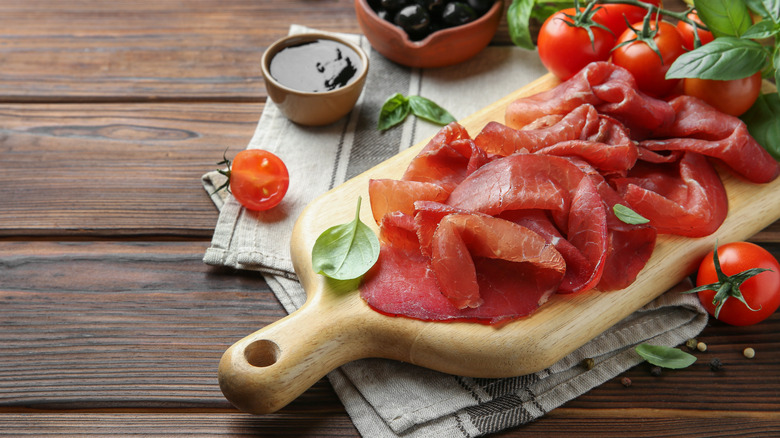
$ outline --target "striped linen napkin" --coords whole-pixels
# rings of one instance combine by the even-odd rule
[[[260,271],[287,312],[292,312],[303,304],[307,296],[295,277],[289,253],[289,242],[294,221],[309,202],[328,190],[435,134],[441,128],[410,116],[403,125],[380,133],[375,127],[382,103],[392,94],[421,95],[438,103],[460,120],[546,73],[535,52],[513,47],[488,47],[476,57],[457,66],[435,69],[411,69],[394,64],[373,51],[363,36],[341,35],[352,39],[370,54],[370,68],[364,92],[352,113],[328,127],[304,127],[289,122],[269,99],[248,148],[263,148],[276,154],[286,162],[291,178],[288,192],[282,204],[269,211],[260,213],[244,210],[233,197],[215,193],[211,196],[220,213],[211,244],[203,257],[206,264]],[[668,292],[549,368],[530,375],[501,379],[479,379],[445,374],[404,363],[382,359],[366,359],[349,363],[327,375],[361,435],[370,437],[475,437],[522,425],[613,378],[642,361],[632,347],[643,342],[675,346],[696,335],[705,327],[708,317],[695,296]],[[210,194],[225,180],[218,172],[210,172],[202,177],[204,187]],[[585,358],[594,358],[594,366],[589,370],[580,365]],[[291,34],[311,30],[293,24]]]

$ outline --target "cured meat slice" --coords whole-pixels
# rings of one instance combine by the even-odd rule
[[[674,111],[668,103],[648,96],[638,91],[635,80],[631,74],[623,68],[607,62],[594,62],[584,68],[572,78],[551,89],[529,97],[519,99],[511,103],[506,110],[505,121],[508,126],[518,129],[542,117],[552,114],[565,114],[582,104],[592,104],[600,113],[613,116],[631,130],[633,136],[643,136],[646,132],[670,124],[674,119]]]
[[[439,184],[424,182],[387,179],[371,179],[369,183],[369,196],[373,217],[378,225],[388,212],[399,211],[410,216],[414,216],[414,202],[420,200],[445,201],[450,194]]]
[[[566,268],[564,260],[554,247],[533,231],[509,221],[485,215],[464,213],[446,215],[440,222],[433,236],[431,264],[442,294],[459,309],[480,307],[483,303],[477,278],[477,269],[474,258],[500,259],[511,263],[503,263],[513,271],[518,263],[534,264],[534,270],[551,270],[559,275],[540,275],[550,283],[541,284],[538,279],[534,280],[535,288],[532,300],[538,303],[546,301],[547,297],[556,291]],[[521,269],[520,281],[529,281],[523,277],[527,270]]]
[[[551,146],[566,140],[585,139],[596,131],[599,123],[598,114],[592,105],[580,105],[553,125],[535,129],[526,129],[520,130],[511,128],[498,122],[489,122],[475,138],[474,141],[477,146],[489,154],[494,154],[505,156],[520,152],[534,152],[545,147]]]
[[[419,255],[421,250],[416,231],[416,225],[412,216],[398,211],[393,211],[383,216],[380,225],[379,239],[381,244],[387,245],[391,245],[399,251],[415,255]]]
[[[597,131],[582,140],[573,140],[565,141],[539,149],[536,153],[560,156],[579,157],[586,161],[594,167],[604,172],[625,172],[633,166],[638,158],[639,154],[636,144],[629,136],[622,124],[608,116],[600,116]]]
[[[554,156],[531,154],[516,154],[490,162],[472,174],[450,194],[446,203],[460,209],[479,212],[495,216],[511,210],[540,209],[550,211],[556,226],[571,244],[580,251],[589,263],[588,275],[577,274],[574,279],[570,275],[562,286],[562,291],[569,293],[579,292],[593,287],[600,279],[606,256],[607,234],[606,213],[604,205],[594,184],[586,174],[568,159]]]
[[[456,122],[452,122],[437,133],[412,161],[406,170],[402,178],[404,180],[434,183],[441,186],[449,192],[469,174],[490,160],[483,151],[477,147],[464,128]]]
[[[585,163],[577,163],[582,170],[586,172],[597,188],[607,212],[607,251],[604,269],[600,281],[595,287],[601,291],[612,291],[625,288],[632,284],[651,256],[655,247],[657,232],[651,224],[628,224],[617,218],[613,209],[616,204],[628,204],[625,200],[611,187],[602,174]]]
[[[482,303],[479,307],[459,309],[441,293],[434,272],[431,268],[427,258],[421,255],[413,255],[400,251],[389,245],[382,245],[378,263],[365,276],[360,289],[361,297],[375,310],[384,314],[433,321],[467,320],[487,324],[494,324],[530,315],[552,295],[563,273],[558,269],[547,269],[533,263],[516,262],[476,256],[473,260]]]
[[[728,211],[728,202],[726,193],[718,174],[704,156],[693,152],[686,152],[677,166],[661,165],[641,162],[624,178],[613,178],[611,182],[630,207],[649,220],[659,233],[676,234],[691,237],[699,237],[708,235],[716,231],[725,219]]]
[[[691,151],[719,159],[739,175],[754,183],[765,183],[774,180],[780,173],[780,166],[763,147],[761,147],[749,133],[745,124],[740,119],[720,112],[699,99],[688,96],[681,96],[672,100],[671,104],[677,113],[673,124],[666,128],[657,130],[654,134],[655,137],[670,137],[666,139],[642,141],[641,146],[652,151]]]

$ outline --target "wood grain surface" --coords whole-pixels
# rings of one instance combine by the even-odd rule
[[[0,2],[0,208],[0,427],[2,436],[224,436],[355,437],[359,436],[327,380],[320,380],[280,412],[258,416],[241,413],[224,399],[217,384],[217,367],[222,353],[231,343],[286,314],[258,274],[207,267],[202,261],[218,212],[200,186],[199,176],[212,169],[229,145],[229,157],[246,145],[267,99],[257,65],[265,46],[285,35],[292,22],[331,31],[359,32],[350,0],[123,0],[4,0]],[[709,346],[692,368],[651,376],[643,363],[530,424],[494,436],[670,437],[773,436],[780,435],[780,314],[754,327],[732,328],[713,320],[699,338]],[[751,238],[780,257],[780,224],[776,222]],[[716,356],[726,364],[722,371],[711,371],[707,363]],[[504,22],[493,43],[509,43]],[[749,345],[758,352],[750,361],[740,352]],[[620,377],[630,377],[633,386],[621,386]]]

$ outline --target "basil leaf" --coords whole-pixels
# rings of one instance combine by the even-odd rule
[[[695,78],[725,80],[740,79],[751,75],[761,70],[767,62],[767,55],[765,49],[757,42],[750,40],[731,37],[719,37],[711,42],[684,54],[678,57],[670,67],[666,75],[667,79],[678,78]]]
[[[407,117],[410,112],[409,100],[399,93],[396,93],[387,99],[381,108],[378,123],[378,130],[385,130],[402,122]]]
[[[509,33],[513,44],[526,49],[532,50],[535,48],[530,31],[530,17],[536,0],[513,0],[507,11],[507,21]]]
[[[641,224],[648,223],[649,220],[640,215],[630,208],[624,205],[620,204],[615,204],[613,207],[613,211],[617,218],[623,222],[629,224]]]
[[[741,118],[746,124],[751,135],[760,144],[777,160],[780,161],[780,122],[780,97],[777,92],[769,94],[763,94],[759,96],[756,102]]]
[[[774,72],[775,78],[775,84],[780,84],[780,46],[776,46],[773,55],[773,66],[775,70]]]
[[[749,11],[744,2],[731,0],[694,0],[694,5],[700,18],[715,36],[741,36],[752,24],[752,22]]]
[[[752,11],[764,19],[770,19],[771,17],[765,5],[764,4],[763,0],[743,0],[746,5],[748,9]],[[770,3],[775,0],[768,0]]]
[[[408,98],[412,114],[418,117],[440,125],[445,125],[457,120],[447,111],[434,102],[424,97],[413,95]]]
[[[780,0],[757,0],[761,5],[762,9],[757,10],[752,9],[760,14],[764,19],[771,19],[775,23],[780,23]],[[749,2],[745,2],[752,10],[751,3],[754,2]]]
[[[644,343],[635,347],[635,351],[645,360],[654,365],[666,368],[677,369],[685,368],[693,364],[697,359],[696,357],[679,349],[657,345],[652,345]]]
[[[780,32],[780,28],[776,24],[772,22],[767,20],[763,20],[748,28],[746,32],[742,36],[742,38],[747,39],[762,39],[771,37],[775,35]]]
[[[361,197],[358,201],[355,219],[348,223],[334,226],[326,230],[316,239],[312,252],[312,264],[315,272],[337,280],[350,280],[355,279],[363,275],[375,264],[378,259],[380,248],[378,239],[372,230],[365,224],[360,221],[359,217]]]

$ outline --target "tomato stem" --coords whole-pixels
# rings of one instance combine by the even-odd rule
[[[230,192],[231,164],[231,161],[227,158],[226,154],[229,147],[223,152],[223,160],[218,162],[217,165],[224,165],[227,169],[217,169],[217,172],[223,175],[227,178],[226,182],[221,185],[214,190],[210,195],[215,194],[221,190],[225,189],[229,194]]]

